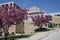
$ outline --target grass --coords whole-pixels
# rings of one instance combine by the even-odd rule
[[[23,38],[27,38],[31,36],[29,35],[21,35],[19,36],[13,36],[9,37],[9,40],[14,40],[20,38],[20,39]]]
[[[23,38],[27,38],[33,35],[34,34],[28,34],[26,35],[14,36],[9,37],[10,40],[20,39]]]
[[[14,40],[23,38],[27,38],[33,35],[34,34],[29,34],[16,36],[15,35],[14,33],[13,33],[9,35],[8,40]],[[55,29],[45,28],[40,29],[42,30],[38,29],[35,29],[35,32],[43,32],[53,30]],[[20,32],[19,32],[18,34],[25,34]],[[4,40],[4,38],[0,38],[0,40]],[[12,36],[11,37],[11,35],[12,35]]]
[[[24,38],[27,38],[33,35],[34,34],[25,34],[27,35],[23,35],[15,36],[16,35],[12,36],[14,35],[10,36],[9,34],[8,40],[12,40]],[[4,40],[4,38],[0,38],[0,40]]]

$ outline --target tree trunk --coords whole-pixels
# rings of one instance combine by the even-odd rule
[[[2,29],[0,27],[0,36],[2,36]]]
[[[4,40],[8,40],[8,25],[7,25],[3,28],[4,32],[4,36],[5,36]]]
[[[6,40],[8,40],[8,33],[4,33],[5,39]]]
[[[39,30],[42,31],[42,24],[39,26]]]

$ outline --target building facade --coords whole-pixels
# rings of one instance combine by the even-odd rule
[[[19,32],[24,32],[24,29],[23,22],[17,25],[11,25],[8,30],[10,34],[14,32],[14,33]],[[10,2],[6,3],[0,4],[0,7],[9,6],[11,6],[18,9],[22,9],[22,8],[18,6],[18,5],[13,2]]]
[[[10,34],[14,32],[15,33],[21,33],[19,32],[24,33],[34,33],[35,31],[34,30],[38,27],[33,25],[35,24],[32,24],[33,22],[30,16],[41,15],[43,12],[45,16],[46,15],[51,15],[50,19],[51,17],[51,21],[50,22],[54,24],[56,27],[56,25],[59,26],[60,26],[60,16],[59,18],[60,14],[59,12],[59,16],[56,12],[56,14],[47,14],[47,12],[42,10],[43,9],[41,9],[37,7],[31,7],[28,12],[28,16],[27,14],[28,18],[28,20],[24,20],[24,22],[22,22],[19,24],[15,25],[11,25],[10,29],[9,27],[9,32]],[[20,7],[16,4],[13,2],[8,2],[10,3],[6,3],[0,4],[0,6],[7,6],[7,5],[9,6],[12,5],[10,6],[20,9],[22,8]]]
[[[60,12],[56,12],[58,13],[52,13],[51,15],[52,17],[52,21],[51,21],[54,25],[56,27],[60,27]]]
[[[44,13],[44,15],[48,13],[46,12],[41,9],[37,7],[31,7],[28,12],[28,16],[27,14],[28,18],[28,20],[26,20],[24,25],[25,29],[25,32],[28,33],[34,33],[36,31],[33,31],[39,27],[35,26],[34,26],[31,16],[33,16],[40,15]]]

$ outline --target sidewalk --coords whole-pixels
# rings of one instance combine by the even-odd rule
[[[40,40],[60,40],[60,29],[57,30],[51,33],[46,37]]]
[[[19,40],[40,40],[48,36],[50,33],[60,30],[60,29],[57,29],[55,30],[43,32],[39,32],[32,36],[28,38],[16,39]]]

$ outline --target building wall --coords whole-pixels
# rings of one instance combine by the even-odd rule
[[[34,33],[36,31],[34,31],[37,27],[33,25],[35,24],[32,24],[32,22],[25,21],[24,24],[24,32],[27,33]]]
[[[19,33],[24,33],[24,22],[20,22],[22,23],[16,25],[16,32]]]
[[[60,17],[54,16],[52,16],[52,21],[57,24],[60,24]]]
[[[52,16],[52,21],[55,25],[56,23],[59,28],[60,25],[60,17],[56,16]]]
[[[16,25],[12,25],[10,26],[8,32],[9,30],[9,34],[12,34],[12,32],[16,33]]]
[[[12,25],[9,29],[9,33],[11,34],[12,32],[16,33],[17,32],[21,32],[30,33],[34,33],[34,30],[38,27],[33,25],[35,24],[32,24],[32,22],[24,21],[24,24],[22,21],[21,23],[16,25]],[[31,8],[28,12],[29,13],[31,13],[27,15],[31,16],[32,15],[37,15],[42,14],[39,12],[43,12],[45,11],[40,11],[42,10],[36,7]],[[60,24],[60,18],[55,16],[52,16],[52,22],[56,24]],[[8,3],[9,6],[12,5],[12,7],[19,8],[21,8],[14,3]],[[4,5],[6,5],[5,3]],[[2,6],[1,4],[0,6]],[[46,13],[47,12],[45,12],[45,13]]]

